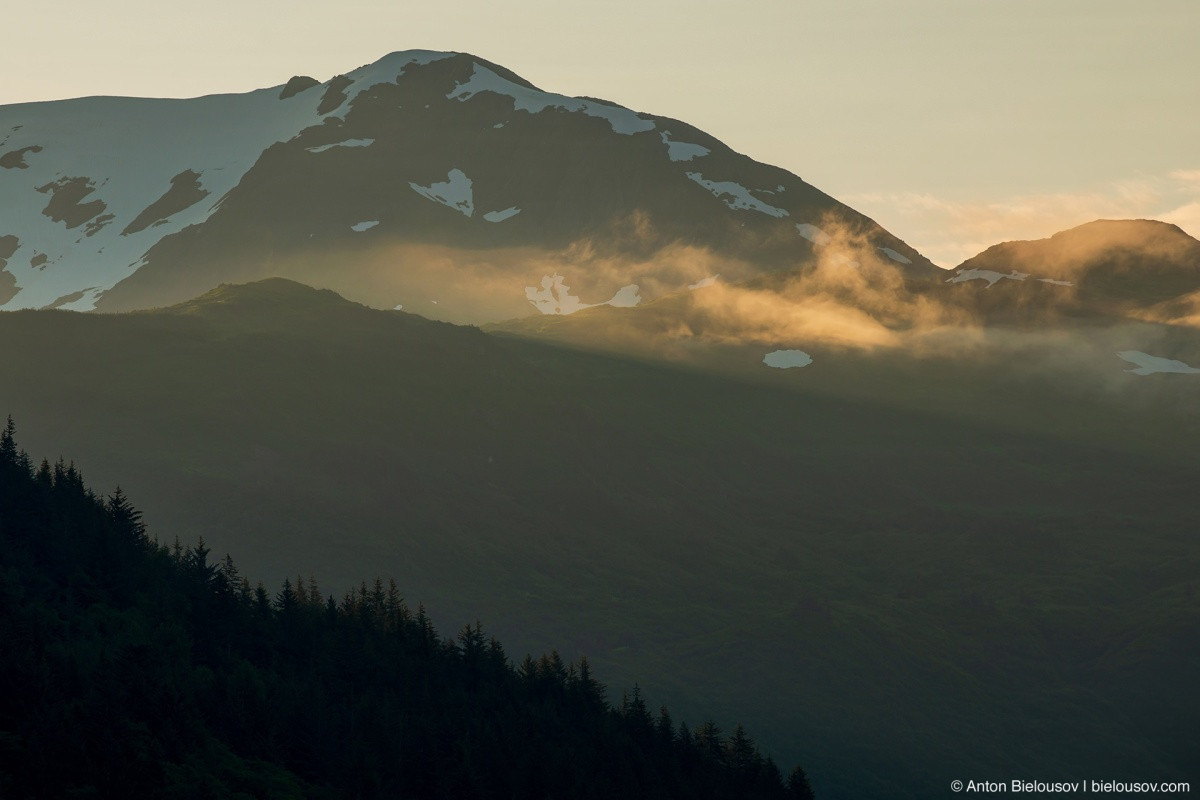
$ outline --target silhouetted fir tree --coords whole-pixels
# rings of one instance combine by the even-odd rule
[[[739,773],[748,774],[755,772],[760,761],[761,757],[750,738],[746,733],[743,726],[739,723],[735,727],[734,733],[730,736],[726,750],[728,763],[733,770]]]
[[[242,580],[238,570],[230,554],[226,553],[220,564],[220,576],[222,589],[234,594],[239,593],[242,584]]]
[[[585,708],[596,709],[606,706],[605,696],[607,691],[605,685],[593,677],[588,659],[584,656],[580,658],[578,684],[578,694]]]
[[[142,513],[135,509],[132,504],[118,485],[108,500],[108,511],[117,531],[131,540],[138,540],[145,536],[146,527],[142,521]]]
[[[630,693],[623,693],[620,713],[625,719],[631,732],[640,738],[645,738],[652,729],[652,722],[644,700],[641,695],[640,687],[635,683]]]
[[[0,434],[0,460],[5,464],[11,465],[15,467],[17,463],[17,450],[15,438],[16,427],[13,418],[9,414],[4,429]]]
[[[269,613],[271,609],[271,603],[269,594],[264,584],[259,580],[254,591],[254,607],[260,617],[266,617]]]
[[[786,788],[773,762],[763,759],[739,725],[724,747],[714,723],[676,733],[666,708],[652,721],[637,684],[619,709],[611,708],[586,659],[570,665],[556,651],[514,666],[478,621],[442,641],[422,605],[411,615],[394,583],[362,584],[339,602],[331,595],[323,600],[313,577],[286,580],[274,598],[260,582],[253,590],[229,556],[214,564],[203,540],[190,547],[157,545],[149,540],[139,512],[120,489],[103,499],[90,492],[72,464],[42,462],[36,469],[16,444],[11,418],[0,432],[0,643],[0,686],[21,688],[0,693],[0,797],[318,798],[763,798],[812,797],[802,769],[793,771]]]
[[[298,606],[297,595],[291,583],[290,579],[285,579],[280,591],[276,596],[274,606],[277,613],[282,617],[288,617],[295,613]]]
[[[787,781],[787,786],[790,798],[794,800],[814,800],[815,796],[805,772],[798,764],[790,774]]]
[[[724,755],[724,749],[719,727],[711,721],[706,721],[695,732],[694,739],[697,747],[704,753],[714,760],[721,760]]]
[[[324,599],[315,576],[310,575],[308,579],[307,590],[306,605],[313,607],[318,608],[324,605]]]
[[[661,744],[666,745],[672,744],[675,740],[676,733],[671,716],[666,706],[660,706],[659,715],[655,728]]]

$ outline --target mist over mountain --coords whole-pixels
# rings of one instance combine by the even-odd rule
[[[604,301],[627,306],[720,273],[745,277],[807,261],[825,239],[822,219],[852,228],[913,272],[937,273],[927,260],[878,225],[784,170],[756,162],[684,122],[636,112],[609,102],[544,93],[505,68],[467,54],[406,50],[322,83],[303,78],[255,92],[177,100],[101,97],[0,107],[0,200],[7,212],[0,225],[0,301],[4,308],[137,309],[178,303],[220,284],[278,275],[337,290],[360,302],[463,322],[495,321],[540,309],[557,312]]]
[[[1200,274],[1200,244],[1172,225],[1149,221],[1097,221],[1041,242],[1002,244],[933,281],[910,273],[850,231],[827,224],[831,235],[805,269],[781,269],[741,281],[716,277],[632,308],[592,308],[564,317],[530,315],[485,326],[488,331],[753,375],[769,353],[798,351],[814,359],[803,380],[809,386],[823,385],[838,373],[839,391],[874,392],[895,364],[979,364],[1012,378],[1035,374],[1072,392],[1123,392],[1133,386],[1125,373],[1140,377],[1157,372],[1190,373],[1200,365],[1200,327],[1193,313]],[[924,396],[925,407],[953,410],[959,386],[930,394],[909,378],[888,386],[893,398]],[[853,375],[865,358],[871,361],[870,374]],[[1037,278],[1039,274],[1066,275],[1072,278]]]

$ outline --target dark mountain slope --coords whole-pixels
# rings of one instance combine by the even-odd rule
[[[566,659],[587,655],[614,684],[640,680],[682,720],[742,718],[780,762],[803,761],[828,796],[926,797],[957,775],[1078,774],[1185,776],[1197,747],[1190,679],[1200,666],[1195,644],[1195,460],[1189,456],[1200,434],[1184,375],[1129,376],[1109,350],[1121,388],[1053,379],[1017,358],[931,361],[885,353],[819,359],[803,371],[761,367],[762,352],[729,345],[717,355],[744,365],[723,375],[564,349],[349,305],[283,284],[222,290],[225,301],[150,313],[107,315],[25,312],[0,315],[0,338],[7,346],[0,400],[21,419],[26,441],[42,452],[58,452],[65,438],[90,475],[133,491],[160,531],[203,536],[217,552],[235,552],[246,571],[275,580],[316,568],[324,586],[354,586],[362,574],[388,573],[446,618],[487,620],[515,654],[559,647]],[[263,291],[313,311],[264,311]]]

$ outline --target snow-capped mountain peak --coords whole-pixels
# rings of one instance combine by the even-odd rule
[[[931,267],[918,253],[871,222],[783,170],[754,162],[694,128],[603,101],[544,92],[506,69],[467,54],[408,49],[321,82],[301,76],[258,91],[183,99],[98,97],[0,107],[0,308],[59,307],[76,310],[136,308],[178,302],[221,283],[280,274],[326,284],[360,300],[388,308],[437,291],[439,315],[465,322],[502,318],[528,308],[523,289],[543,276],[560,272],[591,296],[607,296],[635,282],[651,293],[682,288],[703,277],[682,266],[664,266],[654,253],[679,242],[739,261],[743,272],[795,265],[824,241],[810,233],[827,213],[837,214],[899,262]],[[446,248],[441,281],[422,264],[381,259],[374,251],[384,245]],[[515,248],[532,248],[527,268],[508,255]],[[502,273],[512,275],[507,289],[484,284]],[[321,280],[312,278],[316,258],[325,259]],[[602,250],[608,267],[594,269]]]

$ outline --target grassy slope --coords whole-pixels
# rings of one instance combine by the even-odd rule
[[[160,535],[204,536],[217,553],[234,552],[245,572],[271,579],[314,571],[331,592],[371,572],[393,576],[447,628],[480,616],[517,654],[559,645],[569,659],[585,653],[608,676],[658,676],[647,691],[693,725],[689,709],[717,709],[727,727],[739,719],[786,764],[801,759],[827,796],[925,796],[955,777],[1186,776],[1200,745],[1192,678],[1199,668],[1195,486],[1196,423],[1171,376],[1152,376],[1129,392],[1092,395],[1038,379],[1001,381],[983,365],[845,359],[786,373],[738,368],[725,376],[594,354],[430,323],[398,313],[372,312],[278,286],[260,296],[160,313],[111,317],[30,311],[0,316],[5,357],[0,410],[16,415],[32,453],[69,447],[99,487],[119,478]],[[748,363],[731,348],[717,357]],[[920,410],[933,395],[941,409]]]

